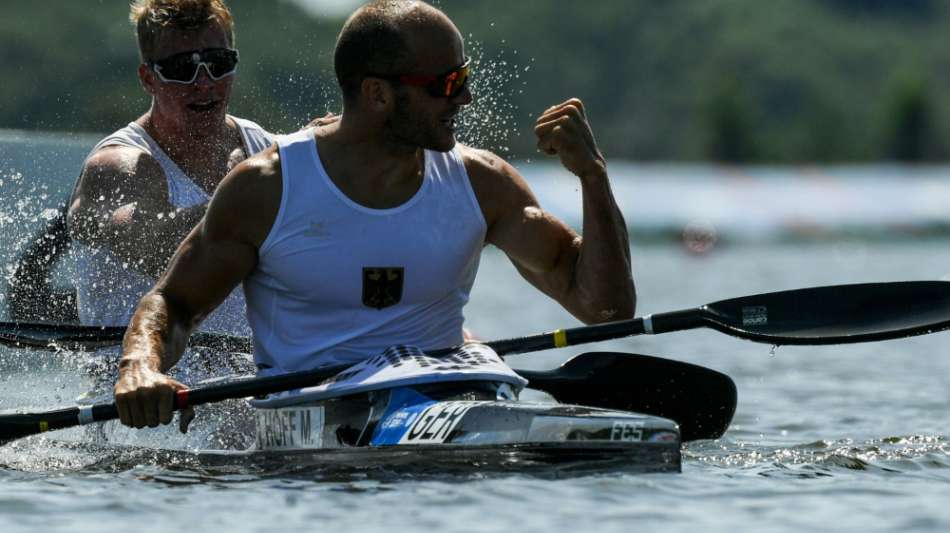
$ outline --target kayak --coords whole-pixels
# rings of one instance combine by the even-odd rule
[[[473,384],[466,384],[465,392],[442,390],[421,392],[414,388],[395,388],[356,397],[332,399],[316,403],[255,410],[255,445],[241,454],[257,461],[298,465],[328,463],[342,464],[348,461],[394,463],[409,467],[413,464],[470,462],[507,469],[519,466],[578,463],[596,467],[597,463],[609,463],[628,472],[679,472],[681,467],[680,434],[675,422],[663,418],[637,413],[572,405],[492,399],[456,399],[460,397],[489,397],[487,391],[471,391]],[[237,459],[234,453],[220,452],[222,458]]]
[[[232,402],[203,412],[199,417],[227,422],[230,427],[215,436],[240,447],[208,447],[202,432],[209,424],[197,424],[186,437],[170,426],[140,432],[113,422],[91,427],[80,440],[118,458],[109,468],[124,468],[147,463],[170,464],[212,476],[238,474],[271,477],[334,478],[402,476],[482,475],[487,473],[545,475],[624,473],[677,473],[681,471],[681,439],[678,424],[668,419],[638,413],[540,401],[456,399],[460,397],[487,397],[477,391],[406,404],[405,399],[416,392],[397,389],[309,404],[267,409],[250,408],[246,402]]]
[[[525,470],[537,465],[593,466],[601,471],[680,472],[681,432],[676,422],[660,416],[640,413],[613,398],[635,395],[637,387],[627,392],[633,381],[623,379],[623,391],[613,384],[591,385],[606,371],[590,362],[628,361],[628,356],[601,354],[579,356],[554,373],[521,372],[548,389],[556,402],[518,402],[518,395],[529,381],[511,369],[488,346],[467,345],[450,354],[436,358],[414,347],[396,346],[316,382],[310,373],[244,379],[179,391],[175,403],[197,406],[212,400],[218,405],[201,417],[218,421],[213,424],[199,423],[184,447],[201,450],[191,456],[201,465],[262,469],[267,472],[331,465],[345,469],[369,465],[442,468],[453,470],[455,466]],[[13,437],[59,428],[110,420],[116,417],[114,404],[88,405],[45,413],[23,413],[7,416],[8,433]],[[112,422],[90,427],[83,439],[94,444],[121,446],[157,446],[166,450],[178,448],[174,427],[141,432]],[[254,394],[263,380],[280,381],[270,394]],[[570,391],[581,391],[583,396],[571,396]],[[244,383],[255,383],[251,390]]]
[[[321,384],[249,400],[254,412],[255,453],[266,453],[296,460],[318,451],[356,449],[383,451],[389,456],[405,454],[427,460],[439,455],[504,456],[512,451],[555,462],[587,457],[626,455],[633,466],[642,471],[679,471],[680,436],[677,424],[667,419],[632,412],[576,405],[519,402],[518,394],[529,381],[509,368],[494,351],[483,345],[469,344],[443,357],[434,357],[412,346],[392,346],[379,355],[356,364]]]
[[[429,474],[437,475],[499,473],[539,474],[571,472],[582,473],[681,473],[681,454],[679,437],[675,424],[668,420],[634,413],[616,412],[579,407],[522,404],[514,406],[500,402],[496,405],[471,406],[446,440],[441,442],[329,447],[285,446],[241,451],[221,450],[203,450],[178,462],[213,472],[227,471],[270,476],[380,472],[415,476]],[[465,442],[465,436],[478,435],[480,443]],[[501,418],[501,411],[512,419]]]

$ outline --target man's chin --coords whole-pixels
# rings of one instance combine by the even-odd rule
[[[457,143],[456,139],[454,135],[453,135],[447,139],[442,139],[437,142],[432,144],[429,148],[431,150],[441,152],[449,152],[454,148]]]

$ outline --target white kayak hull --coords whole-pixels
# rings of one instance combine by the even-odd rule
[[[670,420],[642,414],[578,406],[501,400],[477,401],[464,400],[407,402],[397,394],[386,400],[386,409],[361,409],[351,403],[309,405],[257,410],[256,443],[254,449],[242,453],[263,461],[293,464],[356,461],[380,462],[386,465],[434,462],[489,463],[505,468],[517,465],[583,463],[609,461],[637,471],[680,471],[680,437],[677,425]]]

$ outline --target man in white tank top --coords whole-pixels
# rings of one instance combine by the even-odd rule
[[[137,74],[143,87],[152,97],[151,108],[134,122],[101,140],[86,159],[68,207],[68,229],[78,249],[77,301],[80,321],[86,325],[126,326],[138,299],[155,283],[179,243],[200,220],[218,183],[236,164],[272,144],[272,136],[255,123],[226,115],[237,63],[231,14],[221,0],[190,2],[170,0],[139,0],[132,5],[130,18],[136,29],[141,61]],[[238,289],[214,318],[204,324],[207,329],[248,335],[242,292]]]
[[[204,219],[180,246],[160,283],[141,300],[126,335],[115,396],[121,422],[138,428],[172,421],[172,395],[184,385],[163,374],[179,360],[192,328],[243,281],[255,340],[255,360],[266,371],[302,370],[331,362],[372,357],[398,341],[426,349],[462,339],[461,316],[482,247],[490,243],[505,252],[522,276],[585,323],[632,318],[636,300],[625,224],[612,196],[605,162],[596,145],[579,99],[572,99],[543,111],[535,129],[540,150],[556,156],[582,183],[584,207],[583,239],[558,219],[543,211],[521,175],[495,154],[455,144],[455,122],[460,110],[473,99],[466,83],[469,68],[461,34],[445,14],[423,2],[390,0],[365,5],[347,20],[337,42],[334,67],[345,98],[341,121],[297,134],[236,167],[220,185]],[[183,432],[193,415],[188,411],[180,419]]]

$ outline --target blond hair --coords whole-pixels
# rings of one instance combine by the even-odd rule
[[[154,60],[153,55],[163,32],[168,29],[189,30],[199,30],[215,23],[220,24],[227,34],[229,47],[234,45],[234,24],[232,15],[222,0],[134,0],[131,5],[129,21],[135,26],[141,60]]]

